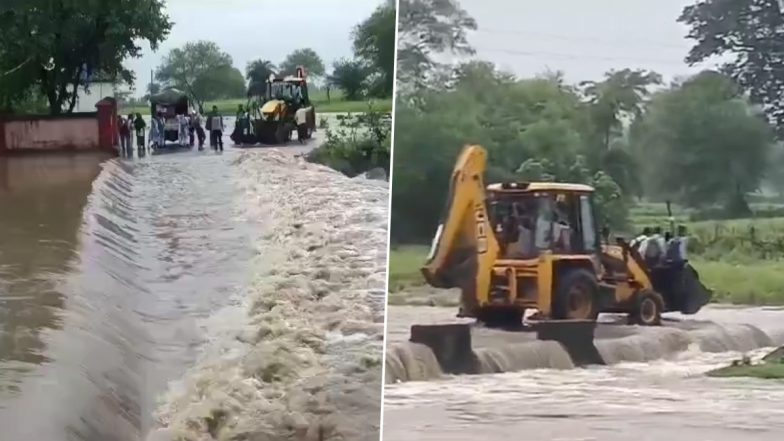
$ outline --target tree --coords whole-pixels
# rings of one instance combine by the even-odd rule
[[[605,78],[602,82],[586,81],[581,83],[582,91],[589,103],[589,111],[598,136],[598,144],[602,152],[609,150],[613,136],[617,136],[623,128],[623,118],[628,117],[635,118],[642,114],[645,102],[650,93],[649,88],[653,85],[661,84],[662,78],[658,73],[642,70],[624,69],[619,71],[611,71],[605,74]]]
[[[417,89],[428,84],[428,75],[437,70],[439,64],[433,60],[433,55],[446,52],[456,55],[469,55],[475,52],[467,42],[467,32],[477,28],[475,20],[462,9],[456,0],[399,0],[398,37],[398,67],[397,76],[400,86]]]
[[[646,164],[648,186],[658,195],[679,201],[688,206],[697,208],[721,201],[730,215],[743,215],[751,213],[744,197],[746,193],[757,190],[765,173],[772,142],[772,132],[765,120],[755,113],[731,79],[713,72],[704,72],[653,97],[648,110],[633,131],[633,140],[640,155],[642,163]]]
[[[238,69],[231,66],[221,66],[205,73],[199,76],[194,83],[194,89],[200,91],[201,97],[204,101],[208,101],[225,98],[237,98],[245,96],[247,91],[244,77]]]
[[[388,2],[381,6],[368,18],[356,27],[353,34],[354,54],[381,75],[378,84],[370,86],[375,95],[382,96],[391,96],[394,86],[396,11],[394,2]]]
[[[344,96],[346,100],[356,100],[360,98],[365,85],[365,81],[368,75],[368,71],[363,62],[356,60],[351,60],[341,59],[334,63],[334,69],[332,74],[328,79],[330,84],[340,89],[344,92]]]
[[[749,92],[752,101],[763,105],[768,118],[776,127],[779,135],[784,134],[784,45],[781,35],[784,18],[776,0],[751,0],[739,1],[717,0],[706,0],[685,8],[678,20],[691,28],[687,37],[696,41],[686,58],[686,62],[693,65],[715,56],[731,57],[731,61],[724,64],[722,72],[728,75],[745,90]]]
[[[414,105],[410,100],[397,101],[395,120],[395,154],[392,194],[391,233],[394,241],[424,241],[429,239],[437,226],[442,208],[441,204],[448,196],[448,184],[454,162],[462,146],[468,143],[479,143],[488,150],[488,168],[486,174],[488,182],[527,178],[534,179],[592,183],[596,171],[589,168],[584,157],[586,143],[582,129],[587,119],[578,94],[558,78],[518,79],[486,62],[472,62],[456,67],[450,87],[444,90],[426,89],[417,93],[420,99]],[[613,213],[625,213],[623,196],[617,199],[605,198],[620,206]],[[625,223],[626,218],[623,214],[612,218],[614,227]]]
[[[270,76],[276,73],[276,66],[271,61],[259,59],[249,62],[246,68],[246,77],[248,81],[248,94],[250,95],[259,96],[264,94],[266,86],[266,82]]]
[[[141,48],[137,44],[146,39],[154,51],[171,30],[171,23],[164,13],[162,0],[119,0],[111,2],[96,0],[66,0],[58,1],[33,0],[5,9],[0,14],[0,27],[4,30],[0,39],[0,68],[10,68],[14,75],[11,80],[15,89],[26,92],[36,86],[48,100],[50,113],[71,112],[75,106],[79,88],[87,86],[93,74],[99,72],[130,84],[134,81],[133,74],[121,64],[126,58],[141,56]]]
[[[289,54],[279,66],[280,74],[287,75],[295,75],[297,67],[304,66],[309,76],[318,78],[323,76],[325,73],[325,67],[321,58],[313,49],[307,48],[298,49]]]
[[[230,55],[220,50],[216,43],[207,41],[187,42],[184,47],[171,50],[155,74],[157,80],[168,86],[177,88],[188,94],[196,104],[203,107],[206,100],[228,96],[236,92],[236,69],[232,67],[232,59]]]

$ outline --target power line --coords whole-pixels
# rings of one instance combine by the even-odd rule
[[[540,32],[487,28],[480,28],[472,32],[480,33],[512,35],[533,36],[547,38],[554,40],[588,42],[599,43],[616,46],[631,46],[637,43],[654,47],[683,50],[685,47],[674,44],[659,41],[640,39],[604,39],[588,36],[571,35],[544,33]]]
[[[677,66],[682,67],[688,65],[684,62],[677,62],[670,60],[647,58],[623,57],[619,57],[595,55],[575,53],[569,53],[545,51],[514,50],[498,48],[474,47],[479,52],[494,52],[503,53],[508,55],[528,57],[538,57],[545,56],[562,58],[567,59],[581,59],[596,60],[616,62],[625,62],[646,63]]]

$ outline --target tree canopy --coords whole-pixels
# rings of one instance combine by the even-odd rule
[[[657,72],[625,68],[608,71],[602,79],[568,84],[560,72],[550,72],[528,79],[499,71],[493,63],[476,61],[448,67],[434,61],[438,53],[471,54],[466,35],[477,25],[454,0],[400,0],[398,94],[396,106],[391,225],[391,239],[397,242],[425,242],[431,239],[446,199],[452,167],[463,145],[475,142],[488,150],[487,181],[526,180],[579,182],[593,185],[601,224],[616,230],[627,228],[628,208],[643,196],[651,200],[673,200],[695,209],[722,208],[728,216],[748,216],[747,196],[765,185],[783,190],[784,148],[775,144],[770,120],[784,129],[784,106],[781,94],[784,83],[784,41],[779,37],[784,21],[775,0],[703,0],[685,9],[680,20],[692,28],[689,36],[697,41],[687,60],[693,64],[714,55],[735,55],[735,59],[716,71],[706,71],[666,86]],[[755,103],[763,104],[765,115]]]
[[[330,84],[343,90],[346,100],[356,100],[360,98],[362,91],[365,86],[365,81],[368,75],[368,70],[363,62],[356,60],[349,60],[343,59],[335,62],[333,72],[328,79]]]
[[[398,67],[397,78],[401,87],[415,89],[427,84],[429,77],[436,73],[442,67],[433,59],[433,55],[446,52],[457,55],[469,55],[475,52],[467,42],[467,32],[477,28],[476,22],[459,4],[457,0],[400,0],[398,16]]]
[[[690,51],[686,59],[688,63],[695,64],[715,56],[731,57],[731,61],[724,64],[722,71],[728,75],[745,90],[749,92],[753,101],[763,105],[770,121],[776,126],[779,135],[784,134],[784,45],[781,32],[784,21],[784,17],[776,0],[751,0],[739,1],[717,0],[705,0],[685,8],[678,20],[690,28],[688,38],[695,40],[695,44]]]
[[[459,151],[467,142],[483,145],[488,151],[487,181],[531,180],[587,183],[594,186],[601,224],[617,230],[626,228],[629,207],[640,193],[659,200],[670,199],[697,208],[721,204],[730,215],[748,215],[747,194],[759,189],[767,172],[773,167],[769,161],[772,146],[771,129],[739,91],[732,79],[718,72],[704,72],[660,91],[617,95],[602,85],[603,94],[586,92],[587,85],[566,85],[560,76],[549,74],[534,78],[520,78],[498,71],[491,63],[473,62],[457,66],[450,76],[455,79],[448,89],[418,90],[416,100],[401,99],[396,106],[394,175],[392,193],[392,239],[396,241],[426,241],[435,230],[442,207],[436,201],[446,201],[450,174]],[[606,133],[610,118],[596,118],[596,104],[610,96],[627,97],[614,115],[629,112],[626,124],[612,122],[614,140],[598,161],[590,160],[597,150],[596,133]],[[615,88],[617,78],[658,78],[654,73],[621,74],[616,71],[605,76]],[[616,86],[621,90],[636,90],[627,86]],[[617,84],[639,83],[631,80]]]
[[[646,117],[640,120],[634,131],[633,143],[637,145],[641,161],[646,164],[646,178],[651,192],[683,203],[688,206],[699,207],[720,201],[732,214],[743,215],[750,213],[745,201],[745,194],[758,189],[765,174],[773,140],[771,129],[764,119],[755,114],[732,80],[716,72],[704,72],[688,80],[656,94],[648,107]]]
[[[216,43],[208,41],[187,42],[182,48],[172,49],[165,57],[155,74],[156,79],[167,86],[174,87],[183,91],[199,106],[203,106],[205,101],[223,98],[244,96],[245,92],[245,81],[241,72],[232,66],[233,62],[232,57],[220,49]]]
[[[356,57],[368,66],[366,70],[378,72],[379,76],[377,84],[368,85],[374,91],[373,95],[384,96],[391,96],[394,88],[395,47],[396,13],[394,2],[388,2],[378,7],[371,16],[357,26],[353,35],[353,44]]]
[[[283,75],[295,75],[297,66],[304,66],[309,76],[318,78],[325,76],[325,67],[322,59],[312,48],[298,49],[289,54],[279,65],[279,73]]]
[[[275,74],[277,67],[269,60],[258,59],[248,63],[246,70],[246,77],[248,80],[248,95],[258,96],[263,95],[265,88],[265,84],[270,75]]]
[[[40,0],[31,0],[4,7],[0,12],[0,71],[2,78],[0,89],[0,106],[13,109],[14,104],[35,94],[34,88],[48,101],[50,113],[70,112],[75,108],[78,88],[88,87],[92,76],[98,74],[131,84],[134,80],[133,73],[123,66],[124,59],[141,56],[140,41],[148,41],[154,51],[167,36],[172,25],[163,9],[163,0],[118,0],[111,2],[96,0],[66,0],[55,2]]]

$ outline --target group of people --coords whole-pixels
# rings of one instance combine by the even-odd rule
[[[120,116],[118,123],[120,143],[120,152],[125,156],[132,156],[133,152],[132,136],[135,134],[137,141],[137,147],[139,151],[139,155],[143,153],[145,145],[145,133],[146,123],[139,112],[138,114],[130,114],[126,117]]]
[[[666,261],[677,262],[683,262],[687,260],[687,233],[685,225],[679,225],[677,229],[677,233],[674,237],[670,231],[666,231],[663,235],[661,227],[645,227],[640,235],[633,239],[630,243],[631,248],[636,250],[648,265],[654,265],[662,263]]]
[[[192,111],[188,114],[182,114],[176,115],[177,141],[179,145],[193,147],[198,139],[198,149],[203,150],[206,138],[205,127],[210,134],[209,143],[213,150],[223,151],[223,142],[224,120],[214,105],[204,124],[203,110]],[[120,116],[118,122],[121,154],[125,156],[133,156],[132,133],[136,135],[138,153],[141,157],[149,149],[156,149],[165,145],[166,139],[166,118],[162,112],[158,112],[152,117],[149,132],[149,137],[146,144],[145,139],[147,124],[140,113],[130,114],[126,117]]]

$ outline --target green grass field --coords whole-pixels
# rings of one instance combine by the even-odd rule
[[[345,101],[341,93],[331,93],[331,100],[327,102],[326,93],[323,91],[314,91],[311,98],[317,113],[351,113],[364,112],[368,110],[368,106],[371,101],[375,110],[383,112],[391,112],[392,108],[392,99],[380,99],[353,101]],[[220,100],[206,103],[205,107],[205,111],[209,111],[213,105],[217,105],[220,113],[226,116],[234,115],[237,109],[240,104],[247,105],[247,98],[239,98],[233,99]],[[143,115],[150,115],[150,110],[149,106],[141,107],[120,107],[119,112],[124,115],[131,113],[140,113]]]
[[[681,207],[675,204],[672,205],[672,213],[676,223],[684,224],[688,227],[698,227],[702,228],[716,224],[716,222],[721,222],[729,227],[748,226],[752,221],[756,224],[764,221],[770,218],[769,214],[776,211],[780,211],[784,212],[784,203],[772,201],[766,202],[754,202],[750,203],[751,210],[762,215],[754,219],[742,219],[730,221],[718,221],[714,220],[700,221],[692,221],[691,217],[696,214],[695,210]],[[634,230],[639,230],[646,226],[660,226],[664,228],[668,225],[668,215],[665,203],[640,202],[630,209],[630,222]],[[777,216],[780,220],[784,219],[784,215]]]
[[[746,377],[764,379],[771,379],[784,380],[784,363],[762,363],[762,364],[746,366],[731,366],[715,370],[708,373],[707,375],[711,377]]]
[[[747,364],[751,360],[738,360],[732,365],[714,370],[707,373],[708,376],[715,377],[747,377],[765,379],[777,379],[784,380],[784,347],[781,347],[766,355],[758,364]]]

